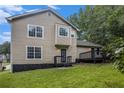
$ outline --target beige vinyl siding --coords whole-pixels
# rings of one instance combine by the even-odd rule
[[[53,63],[54,61],[54,56],[60,55],[62,53],[59,53],[57,48],[55,46],[56,25],[57,24],[61,24],[66,26],[70,26],[69,25],[59,18],[53,14],[51,12],[51,16],[48,16],[48,12],[44,12],[36,15],[28,16],[27,17],[18,19],[13,21],[12,24],[12,56],[12,63],[15,64],[38,64],[49,63]],[[41,60],[26,60],[26,50],[25,46],[29,46],[27,45],[36,46],[43,46],[43,59]],[[27,28],[28,24],[37,25],[43,26],[44,28],[44,37],[43,39],[37,38],[28,38],[27,35]],[[76,50],[77,52],[76,45],[76,38],[69,38],[66,41],[69,41],[65,44],[68,44],[69,42],[70,45],[67,51],[67,56],[72,56],[73,62],[76,58]],[[58,44],[62,44],[63,46],[63,42],[65,42],[65,40],[63,37],[63,41],[62,41]],[[73,28],[69,31],[76,31]],[[59,40],[59,38],[56,39]],[[72,43],[72,44],[70,43],[71,41]]]
[[[56,40],[55,44],[58,45],[70,45],[70,39],[71,41],[70,37],[71,27],[66,25],[65,24],[66,29],[67,27],[69,31],[68,32],[68,36],[60,36],[59,33],[59,29],[62,25],[64,28],[64,25],[60,24],[56,24],[56,33],[55,31],[56,35],[55,38],[56,36],[55,40],[56,38],[55,42]]]
[[[79,58],[79,54],[82,53],[86,52],[91,51],[91,48],[81,47],[77,47],[77,58]]]

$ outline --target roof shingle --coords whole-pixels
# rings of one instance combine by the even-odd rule
[[[92,43],[92,42],[81,40],[77,40],[77,46],[82,47],[94,47],[98,48],[103,47],[101,45]]]

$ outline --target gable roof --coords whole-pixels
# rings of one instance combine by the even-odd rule
[[[75,29],[75,30],[80,31],[77,27],[72,24],[63,17],[61,16],[56,12],[52,9],[49,8],[47,9],[38,10],[26,13],[18,15],[7,17],[6,19],[10,22],[16,19],[25,17],[26,16],[34,15],[39,13],[43,13],[49,11],[56,15],[58,17],[65,22]]]
[[[80,47],[92,47],[90,48],[94,47],[97,48],[101,48],[102,46],[101,45],[92,43],[92,42],[80,40],[77,40],[77,46]]]

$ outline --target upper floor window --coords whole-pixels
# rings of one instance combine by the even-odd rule
[[[71,32],[71,37],[74,38],[75,38],[75,32]]]
[[[69,35],[69,28],[67,27],[59,27],[59,33],[58,31],[59,36],[61,36],[68,37]]]
[[[59,35],[64,36],[68,36],[68,33],[66,28],[60,28],[59,31],[60,29],[59,34]]]
[[[43,26],[33,25],[28,25],[28,36],[31,37],[36,37],[43,38],[44,31],[43,30]]]
[[[71,37],[74,37],[74,34],[71,34]]]

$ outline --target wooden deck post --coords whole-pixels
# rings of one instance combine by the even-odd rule
[[[58,57],[54,56],[54,63],[55,67],[57,63],[57,58]]]
[[[94,63],[96,63],[95,56],[95,49],[93,47],[91,50],[91,56]]]

